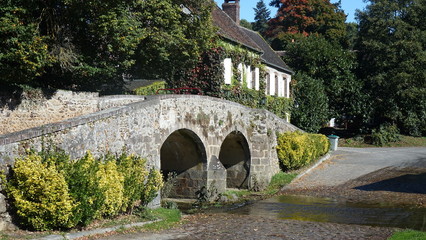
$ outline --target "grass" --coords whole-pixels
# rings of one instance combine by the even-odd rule
[[[397,232],[392,235],[389,239],[390,240],[408,240],[406,239],[415,240],[426,240],[426,232],[417,231],[411,230],[404,230],[406,231]]]
[[[384,146],[385,147],[426,147],[426,137],[414,137],[401,135],[401,140],[397,142],[390,143]],[[339,141],[338,145],[341,147],[357,147],[361,148],[368,147],[379,147],[379,146],[367,143],[364,142],[364,137],[361,137],[357,136],[359,137],[349,138],[343,138],[339,139]]]
[[[286,185],[290,183],[297,175],[297,173],[291,173],[279,172],[279,173],[273,176],[269,185],[266,191],[269,194],[275,194],[282,188]]]
[[[157,209],[150,209],[148,210],[150,214],[157,219],[161,219],[160,221],[145,225],[143,228],[147,230],[158,230],[167,229],[172,227],[178,223],[181,219],[181,214],[180,210],[176,209],[171,209],[159,208]]]
[[[114,232],[120,233],[124,233],[138,231],[138,229],[143,230],[159,230],[166,229],[172,227],[176,224],[181,220],[181,212],[177,209],[169,209],[159,208],[157,209],[146,209],[143,211],[135,213],[135,215],[123,215],[113,219],[105,219],[96,221],[88,226],[83,230],[91,230],[97,228],[103,228],[121,225],[125,225],[131,223],[147,221],[159,220],[153,223],[144,225],[143,227],[135,227],[128,229],[123,228]],[[68,232],[53,231],[38,232],[34,232],[22,230],[16,230],[18,231],[2,232],[0,234],[0,240],[30,239],[40,238],[51,234],[60,235],[64,235]],[[77,230],[74,229],[69,231],[70,232],[74,232]],[[88,237],[88,239],[92,239],[92,237]]]

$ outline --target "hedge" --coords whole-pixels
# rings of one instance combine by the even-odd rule
[[[303,133],[299,131],[293,132],[287,132],[282,134],[278,134],[277,141],[277,151],[278,157],[282,164],[283,170],[295,170],[310,164],[312,162],[319,157],[327,153],[329,149],[330,144],[326,136],[319,134],[315,134]]]
[[[161,174],[158,170],[147,168],[146,161],[139,157],[131,155],[123,154],[118,158],[111,155],[95,158],[89,151],[84,157],[71,161],[69,155],[62,152],[51,151],[38,153],[33,151],[24,156],[17,159],[8,176],[3,175],[4,184],[8,199],[22,226],[30,229],[41,230],[68,229],[77,226],[84,226],[90,223],[95,219],[114,216],[138,205],[146,205],[156,197],[158,192],[163,185]]]

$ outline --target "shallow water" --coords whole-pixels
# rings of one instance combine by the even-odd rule
[[[373,205],[369,204],[344,202],[339,202],[331,199],[310,197],[306,196],[293,196],[283,195],[261,201],[239,208],[228,211],[231,214],[239,214],[260,216],[267,217],[271,217],[279,219],[288,219],[308,221],[340,223],[389,227],[408,228],[417,230],[426,231],[426,208],[405,208],[396,206],[392,206],[384,204],[379,205],[377,204]]]

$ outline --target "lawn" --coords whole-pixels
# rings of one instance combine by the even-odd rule
[[[384,147],[426,147],[426,137],[414,137],[401,135],[401,137],[400,141],[396,142],[392,142],[385,145]],[[358,136],[350,138],[340,138],[339,141],[339,146],[342,147],[361,147],[359,148],[368,147],[379,147],[376,145],[370,144],[365,142],[368,142],[368,135],[364,136]]]
[[[411,230],[404,230],[406,231],[396,232],[391,238],[390,236],[389,240],[426,240],[426,232],[417,231]]]

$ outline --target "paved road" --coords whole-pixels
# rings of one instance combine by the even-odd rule
[[[299,180],[292,183],[289,187],[294,188],[307,187],[312,188],[322,186],[329,186],[327,187],[337,186],[358,178],[381,169],[390,168],[396,169],[413,168],[426,168],[426,148],[339,148],[338,150],[332,153],[331,158],[309,173],[307,174]]]

